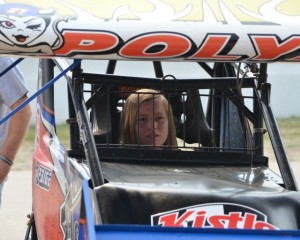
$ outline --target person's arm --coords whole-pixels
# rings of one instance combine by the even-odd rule
[[[29,126],[31,115],[31,109],[29,103],[27,105],[11,117],[10,120],[7,137],[3,145],[2,149],[1,154],[12,161],[14,161],[16,155],[27,132]],[[0,161],[0,182],[2,182],[5,178],[9,172],[11,167],[3,161]],[[11,106],[11,110],[13,110],[26,100],[28,97],[24,96],[21,98]]]

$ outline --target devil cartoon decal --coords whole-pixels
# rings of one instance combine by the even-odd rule
[[[26,4],[7,4],[3,5],[0,5],[0,44],[3,45],[0,53],[15,53],[28,55],[36,53],[43,55],[52,55],[55,48],[59,47],[60,42],[60,36],[56,31],[56,26],[58,22],[62,20],[57,17],[54,9],[41,10]],[[49,31],[55,32],[53,34],[44,34]]]

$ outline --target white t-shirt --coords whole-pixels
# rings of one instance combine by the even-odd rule
[[[23,96],[27,94],[28,90],[25,84],[23,76],[18,67],[16,66],[3,75],[0,79],[0,119],[2,119],[10,113],[10,107]],[[0,125],[0,154],[4,142],[6,138],[8,129],[9,120]],[[0,74],[8,67],[13,63],[13,59],[5,57],[0,57]]]

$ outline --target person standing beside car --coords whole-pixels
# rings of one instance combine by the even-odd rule
[[[28,104],[20,110],[8,120],[0,125],[0,207],[1,205],[1,196],[4,183],[10,171],[17,153],[28,130],[31,116],[31,109],[29,104]],[[23,76],[18,67],[16,66],[0,77],[0,119],[2,119],[27,99],[28,90],[25,84]],[[0,57],[0,73],[9,67],[13,62],[12,58]]]

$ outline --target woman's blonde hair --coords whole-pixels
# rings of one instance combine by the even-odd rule
[[[167,140],[164,145],[177,146],[176,135],[176,130],[174,121],[173,112],[171,106],[165,96],[158,91],[151,89],[141,89],[131,94],[127,99],[124,105],[122,113],[121,122],[122,126],[121,127],[121,139],[120,139],[123,144],[138,144],[136,131],[135,129],[139,107],[143,102],[157,100],[161,101],[164,108],[167,114],[168,118],[168,136]]]

